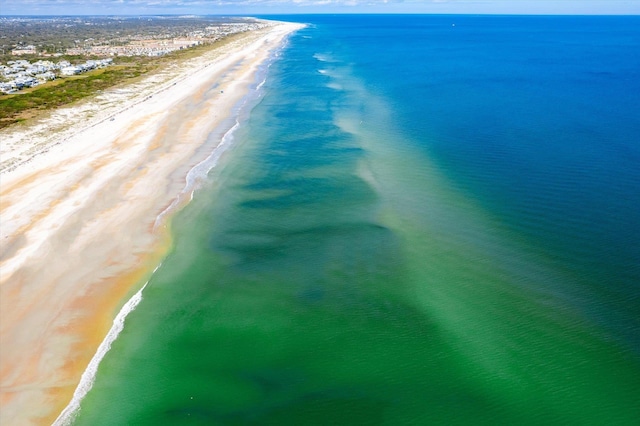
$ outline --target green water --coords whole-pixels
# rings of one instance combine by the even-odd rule
[[[235,424],[426,424],[445,421],[450,424],[632,424],[639,410],[634,404],[638,366],[581,321],[579,313],[557,307],[562,302],[545,292],[563,279],[560,273],[544,266],[544,260],[507,241],[497,223],[448,188],[435,167],[415,153],[380,144],[386,123],[372,135],[357,131],[346,117],[329,144],[321,146],[325,159],[308,167],[290,166],[282,158],[297,154],[259,146],[264,142],[250,133],[237,135],[245,141],[228,154],[191,205],[174,219],[175,248],[144,292],[144,302],[128,317],[127,326],[100,367],[94,391],[84,400],[76,425]]]
[[[250,120],[235,134],[235,142],[190,204],[171,221],[176,246],[144,290],[143,299],[100,366],[93,389],[83,401],[75,425],[426,425],[431,424],[634,425],[640,417],[640,366],[637,355],[597,318],[614,301],[595,299],[577,286],[584,277],[558,260],[458,188],[427,150],[417,148],[388,104],[348,72],[338,69],[327,87],[310,77],[294,50],[291,62],[275,64],[263,101],[253,110]]]

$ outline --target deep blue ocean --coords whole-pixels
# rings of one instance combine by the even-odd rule
[[[100,366],[94,386],[83,402],[76,424],[337,425],[380,425],[475,424],[634,425],[640,417],[640,17],[359,15],[268,17],[309,24],[291,36],[266,72],[266,79],[227,150],[189,206],[173,218],[174,248],[144,290],[142,300]]]

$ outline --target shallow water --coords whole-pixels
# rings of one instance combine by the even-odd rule
[[[172,220],[175,247],[145,288],[142,302],[128,317],[123,331],[101,364],[93,390],[86,396],[75,424],[222,424],[633,424],[640,416],[639,283],[640,191],[638,106],[640,18],[630,17],[307,16],[310,26],[296,34],[269,71],[260,102],[234,135],[234,141],[190,204]]]

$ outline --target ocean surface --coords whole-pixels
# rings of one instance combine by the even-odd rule
[[[81,403],[74,425],[637,425],[640,418],[640,17],[414,16],[294,16],[276,18],[309,24],[293,36],[263,72],[234,132],[227,136],[227,148],[190,203],[172,219],[173,249],[142,291],[142,300],[126,318],[123,329],[100,364],[93,387]]]

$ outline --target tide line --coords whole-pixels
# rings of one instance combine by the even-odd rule
[[[142,294],[149,281],[147,281],[138,292],[133,295],[125,304],[114,319],[113,324],[111,328],[97,350],[83,374],[70,402],[53,423],[53,426],[70,426],[78,414],[80,409],[80,403],[91,389],[94,383],[99,365],[104,357],[109,351],[112,345],[124,328],[126,317],[133,312],[142,300]],[[159,269],[162,264],[161,262],[153,271],[152,275]]]

